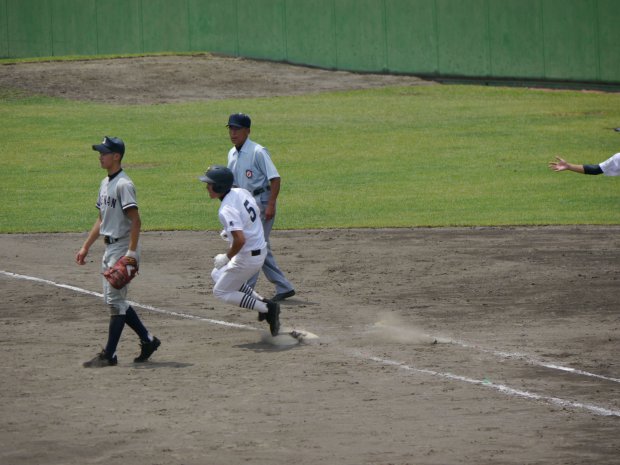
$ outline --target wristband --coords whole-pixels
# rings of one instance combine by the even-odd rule
[[[583,165],[584,173],[585,174],[595,175],[602,174],[603,172],[600,166],[601,165]]]
[[[135,251],[129,250],[128,250],[125,255],[125,256],[133,258],[137,258],[137,255]]]

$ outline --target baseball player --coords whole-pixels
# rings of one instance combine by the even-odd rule
[[[566,171],[571,171],[584,174],[595,175],[603,174],[609,176],[616,176],[620,175],[620,153],[617,153],[608,159],[597,165],[583,165],[570,163],[559,157],[556,157],[556,161],[549,162],[549,168],[557,172]]]
[[[275,294],[271,300],[280,301],[295,295],[294,287],[286,278],[278,266],[273,255],[269,242],[269,237],[275,220],[276,210],[276,201],[280,190],[281,178],[266,148],[249,139],[251,120],[248,115],[242,113],[230,114],[227,126],[229,130],[230,139],[234,145],[228,152],[227,164],[229,169],[233,172],[236,186],[246,189],[253,195],[260,209],[260,217],[267,246],[267,255],[262,269],[267,279],[275,285]],[[258,272],[247,281],[250,288],[255,288],[259,273]]]
[[[259,215],[258,207],[254,199],[246,190],[232,187],[234,178],[231,170],[224,166],[212,165],[199,180],[205,183],[210,197],[222,201],[217,214],[229,240],[228,252],[214,256],[214,267],[211,274],[214,282],[213,293],[215,297],[230,304],[244,308],[257,310],[259,321],[267,320],[272,336],[277,336],[280,326],[279,316],[280,308],[279,303],[265,299],[245,283],[262,268],[266,256],[267,248]]]
[[[121,257],[125,256],[128,264],[137,268],[140,260],[140,250],[139,239],[141,222],[134,184],[121,167],[121,162],[125,152],[124,142],[118,138],[105,136],[101,144],[93,145],[92,149],[98,152],[101,167],[109,173],[101,182],[96,207],[100,212],[83,245],[77,253],[76,262],[83,266],[90,248],[100,235],[104,236],[105,250],[102,261],[102,272],[114,265]],[[106,279],[102,279],[104,301],[108,306],[111,314],[107,343],[104,349],[91,360],[84,363],[83,367],[103,367],[117,365],[116,349],[126,323],[139,336],[141,351],[139,356],[134,359],[135,363],[145,362],[161,344],[160,340],[149,333],[134,310],[126,301],[127,285],[121,289],[114,289]]]

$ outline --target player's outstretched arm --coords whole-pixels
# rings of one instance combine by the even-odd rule
[[[584,165],[579,165],[570,163],[560,157],[556,157],[556,161],[551,161],[548,165],[551,170],[559,172],[564,171],[571,171],[583,174],[584,172]]]

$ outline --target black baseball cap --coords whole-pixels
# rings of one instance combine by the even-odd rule
[[[228,122],[227,127],[246,128],[250,128],[251,124],[251,120],[249,116],[245,114],[241,113],[230,114]]]
[[[123,141],[120,138],[105,136],[103,140],[100,144],[92,145],[92,149],[101,153],[118,153],[124,156],[125,150],[125,146]]]

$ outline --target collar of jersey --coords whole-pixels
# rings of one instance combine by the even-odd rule
[[[230,190],[228,190],[223,196],[219,197],[219,200],[222,202],[226,196],[230,193]]]
[[[109,175],[108,176],[109,180],[111,181],[113,179],[123,171],[122,167],[120,170],[113,174]]]
[[[248,142],[250,141],[249,136],[244,143],[240,148],[237,148],[235,145],[235,149],[237,150],[238,155],[240,155],[242,153],[243,149]]]

